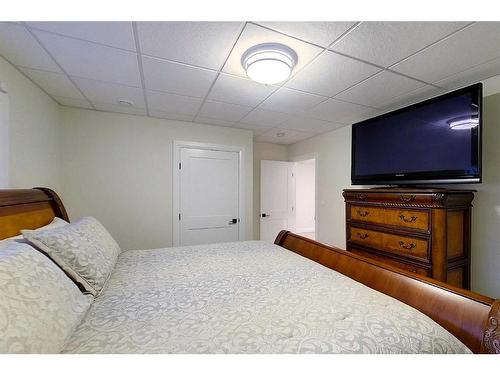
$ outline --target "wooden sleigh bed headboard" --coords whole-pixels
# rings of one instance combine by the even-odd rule
[[[275,243],[280,246],[324,265],[374,289],[401,301],[424,313],[446,329],[459,339],[475,353],[500,353],[500,301],[468,291],[453,287],[435,280],[398,269],[370,259],[319,243],[286,231],[278,233]],[[21,190],[0,190],[0,240],[18,235],[21,229],[36,229],[49,223],[57,216],[69,222],[63,203],[55,192],[46,188],[36,188]]]
[[[454,335],[475,353],[489,353],[500,354],[500,301],[472,292],[451,286],[433,279],[402,270],[380,262],[336,248],[325,245],[287,231],[281,231],[275,240],[275,244],[308,258],[349,277],[369,287],[401,301],[415,308],[431,318]]]
[[[24,189],[0,190],[0,240],[19,235],[22,229],[35,229],[48,224],[57,216],[69,222],[68,215],[62,202],[59,197],[53,190],[46,188],[35,188],[33,189]]]

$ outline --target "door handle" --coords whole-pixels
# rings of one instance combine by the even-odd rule
[[[262,212],[261,217],[265,218],[266,217],[270,217],[270,215],[265,213],[263,213]]]
[[[238,221],[239,220],[235,218],[231,220],[230,220],[228,224],[233,225],[231,224],[236,224]]]

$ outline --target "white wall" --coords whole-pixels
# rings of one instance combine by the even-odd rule
[[[500,238],[498,234],[500,227],[500,94],[485,97],[484,103],[483,166],[483,183],[475,185],[462,185],[457,188],[477,190],[473,204],[472,232],[471,277],[472,290],[484,294],[495,297],[500,297]],[[342,193],[343,189],[350,188],[351,142],[351,127],[349,126],[298,143],[290,146],[289,152],[291,158],[305,154],[318,152],[318,182],[319,206],[317,216],[319,226],[318,233],[316,237],[319,241],[342,248],[346,247],[345,226],[345,209]]]
[[[62,165],[63,184],[62,189],[67,208],[72,219],[86,215],[92,215],[101,220],[124,249],[165,247],[172,246],[172,170],[173,140],[204,142],[244,147],[246,156],[245,164],[246,170],[246,234],[248,239],[252,239],[252,192],[253,176],[252,133],[246,130],[151,118],[62,107],[62,152],[63,156]]]
[[[9,183],[11,188],[30,188],[34,186],[44,186],[60,190],[60,128],[59,105],[0,56],[0,81],[5,83],[8,91],[9,101],[9,133]]]
[[[296,220],[295,224],[297,232],[315,232],[315,162],[314,158],[309,160],[301,161],[295,163],[294,173],[295,177],[295,187],[296,201],[295,206]]]
[[[265,160],[288,161],[288,147],[283,145],[260,142],[253,143],[253,161],[254,159],[253,168],[254,172],[253,187],[253,200],[254,204],[253,211],[253,239],[260,239],[260,217],[259,219],[260,211],[260,161]]]
[[[9,116],[8,112],[9,108],[8,95],[1,91],[2,87],[0,87],[0,189],[9,187]]]

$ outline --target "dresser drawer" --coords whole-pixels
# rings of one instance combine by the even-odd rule
[[[361,245],[405,257],[428,262],[429,260],[429,241],[424,239],[420,239],[412,237],[392,234],[350,226],[350,241]]]
[[[425,210],[413,210],[390,208],[386,208],[367,206],[355,205],[351,205],[350,212],[351,220],[355,221],[386,225],[426,231],[430,231],[429,224],[429,212]]]
[[[389,259],[385,257],[376,255],[369,252],[353,248],[349,248],[349,251],[356,254],[372,259],[376,260],[389,265],[411,272],[421,275],[426,276],[430,276],[430,268],[422,267],[409,264],[392,259]]]

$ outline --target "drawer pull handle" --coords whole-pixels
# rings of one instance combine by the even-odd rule
[[[356,193],[356,198],[359,200],[364,200],[368,197],[367,196],[366,194],[358,193],[357,195]]]
[[[369,211],[363,211],[358,209],[357,212],[359,216],[364,217],[368,216],[369,215]]]
[[[406,203],[413,201],[415,198],[416,200],[416,195],[401,195],[400,198],[403,202],[408,202]]]
[[[416,216],[412,216],[409,218],[407,218],[404,214],[400,214],[402,215],[399,215],[399,218],[403,221],[407,223],[411,223],[417,220],[417,217]]]
[[[370,236],[366,233],[363,233],[357,232],[357,236],[361,239],[365,239],[369,237]]]
[[[398,243],[400,247],[404,248],[405,249],[410,250],[416,247],[416,244],[415,243],[405,244],[405,242],[403,241],[399,241]]]

